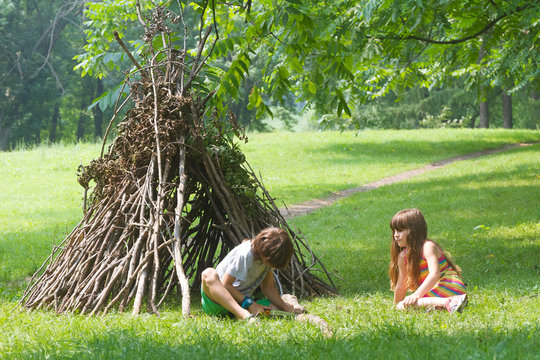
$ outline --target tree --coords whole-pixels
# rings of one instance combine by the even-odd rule
[[[94,138],[101,138],[103,135],[103,110],[98,106],[93,107],[94,129]],[[96,88],[94,98],[100,97],[104,92],[104,88],[102,79],[97,78],[95,82]]]
[[[243,121],[271,113],[271,106],[295,99],[323,115],[333,113],[328,119],[348,124],[363,105],[392,91],[397,94],[412,87],[440,88],[462,84],[469,90],[477,92],[482,87],[503,87],[509,95],[530,87],[537,91],[540,86],[538,51],[539,3],[526,0],[483,1],[475,0],[426,1],[419,0],[303,1],[299,0],[225,1],[187,1],[173,0],[155,2],[140,0],[142,10],[158,5],[171,8],[182,6],[189,10],[184,21],[189,30],[186,42],[191,52],[195,51],[193,40],[197,32],[196,19],[219,25],[219,33],[209,35],[211,41],[203,51],[214,68],[204,85],[224,115],[233,105]],[[77,54],[77,70],[102,80],[106,93],[92,108],[93,114],[85,115],[86,127],[85,136],[100,136],[100,112],[114,107],[123,76],[119,76],[129,60],[113,39],[112,30],[118,31],[136,58],[143,49],[140,38],[142,31],[136,10],[136,0],[81,2],[11,0],[0,2],[0,29],[4,35],[0,39],[0,109],[0,148],[4,149],[20,142],[38,143],[44,139],[75,138],[75,128],[68,134],[80,118],[78,108],[82,104],[65,97],[65,93],[78,93],[98,86],[85,87],[72,71],[72,57]],[[182,42],[182,26],[176,26],[169,35],[176,37],[178,48]],[[87,42],[84,53],[81,49],[83,41],[78,27],[83,21]],[[58,88],[61,92],[60,117],[55,117]],[[95,93],[81,95],[88,99],[96,97]]]
[[[215,65],[215,77],[208,77],[205,86],[220,109],[226,113],[227,99],[238,98],[242,82],[251,69],[253,53],[266,61],[262,69],[262,81],[254,83],[250,91],[250,108],[256,108],[258,117],[269,110],[267,97],[281,101],[292,91],[298,100],[319,108],[323,114],[335,110],[338,116],[351,117],[353,108],[375,97],[413,86],[439,87],[464,78],[467,86],[493,86],[507,77],[514,79],[514,85],[507,90],[510,94],[531,83],[538,84],[539,78],[539,4],[526,0],[493,1],[461,0],[426,2],[414,0],[312,1],[308,3],[299,0],[210,2],[201,0],[191,4],[196,15],[220,28],[218,33],[210,35],[209,46],[202,50]],[[117,56],[101,38],[110,41],[113,23],[123,37],[128,35],[127,30],[137,22],[133,1],[124,0],[118,3],[107,1],[92,5],[89,10],[89,46],[80,59],[82,68],[89,72],[98,71],[100,58],[110,63]],[[228,69],[217,66],[218,60],[227,56],[233,58]],[[184,1],[159,2],[164,6],[189,6]],[[134,50],[140,45],[129,35],[126,42],[133,41]],[[150,7],[151,3],[141,2],[145,6]]]
[[[77,123],[79,119],[81,101],[73,102],[68,95],[72,94],[84,98],[84,102],[90,104],[97,97],[93,91],[97,87],[86,85],[87,79],[83,79],[72,70],[76,63],[72,58],[81,51],[84,44],[82,26],[84,2],[79,0],[42,2],[23,0],[9,0],[0,2],[0,29],[3,35],[0,39],[0,109],[0,150],[5,150],[18,144],[36,144],[43,141],[54,142],[62,139],[75,140],[75,129],[72,134],[66,134],[65,129],[72,129],[71,123]],[[96,131],[89,131],[90,125],[85,124],[87,137],[101,136],[99,112],[94,110]],[[86,112],[87,105],[81,112]],[[83,119],[88,122],[88,115]]]
[[[502,99],[503,111],[503,120],[504,128],[509,129],[513,127],[512,105],[512,100],[511,95],[509,95],[503,90],[501,94]]]
[[[58,97],[58,89],[64,92],[65,78],[62,71],[58,71],[59,61],[51,52],[62,31],[71,22],[76,5],[59,1],[55,1],[47,3],[21,0],[22,1],[1,1],[0,6],[0,12],[3,16],[0,21],[0,30],[3,35],[0,39],[0,65],[1,75],[0,82],[3,91],[0,92],[0,106],[3,110],[0,125],[0,136],[3,140],[0,144],[0,150],[6,150],[9,145],[19,141],[36,143],[40,142],[41,136],[40,132],[42,128],[46,128],[45,119],[55,118],[52,109],[56,108],[56,101]]]
[[[489,128],[489,107],[488,92],[489,90],[487,86],[484,86],[480,88],[479,101],[479,106],[480,112],[479,110],[480,120],[479,127],[482,128]]]

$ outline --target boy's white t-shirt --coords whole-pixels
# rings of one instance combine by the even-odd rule
[[[221,280],[225,274],[229,274],[237,279],[233,282],[233,286],[246,296],[251,296],[256,289],[260,284],[270,269],[271,268],[260,261],[255,259],[251,246],[251,241],[244,241],[244,242],[232,249],[218,265],[216,270]]]

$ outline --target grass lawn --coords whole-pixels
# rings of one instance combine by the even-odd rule
[[[262,320],[258,327],[231,320],[220,320],[203,315],[195,297],[192,305],[195,318],[183,319],[178,301],[166,303],[161,316],[117,314],[91,318],[74,315],[57,316],[49,312],[11,312],[27,278],[39,267],[52,248],[80,218],[81,189],[76,182],[75,168],[99,154],[100,145],[89,145],[42,147],[31,150],[0,154],[0,333],[0,359],[164,359],[326,358],[406,359],[452,357],[487,359],[539,359],[540,348],[540,144],[452,164],[401,183],[354,195],[331,206],[290,221],[300,228],[328,268],[342,279],[335,278],[343,296],[302,301],[310,311],[326,318],[334,330],[334,336],[327,339],[312,325],[285,320]],[[508,143],[540,141],[540,131],[477,131],[427,130],[423,131],[371,131],[358,134],[333,132],[253,134],[243,148],[250,163],[276,198],[292,204],[424,165],[430,162]],[[430,236],[450,251],[463,270],[470,292],[470,304],[462,314],[416,311],[403,313],[393,310],[387,271],[390,234],[388,223],[395,211],[418,206],[426,216]]]
[[[271,194],[276,197],[278,206],[283,201],[287,204],[294,204],[315,198],[324,197],[335,191],[358,186],[382,178],[420,167],[435,161],[486,149],[495,148],[511,143],[540,141],[540,131],[517,131],[465,129],[457,130],[442,129],[438,130],[417,130],[345,132],[277,133],[250,134],[248,143],[243,146],[248,161],[256,171],[261,173],[263,182]]]

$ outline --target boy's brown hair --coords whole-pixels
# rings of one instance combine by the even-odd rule
[[[275,227],[270,227],[262,230],[252,241],[252,248],[256,259],[260,260],[278,269],[283,269],[288,265],[294,252],[293,244],[288,233],[283,229]]]

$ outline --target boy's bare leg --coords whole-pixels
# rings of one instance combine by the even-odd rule
[[[249,311],[241,307],[235,300],[229,292],[222,284],[216,271],[212,268],[208,268],[202,272],[201,276],[202,284],[202,288],[205,294],[213,301],[221,305],[229,311],[234,314],[237,319],[244,319],[251,315]]]

